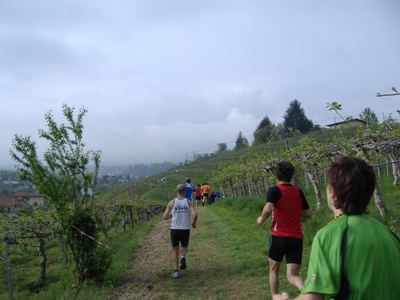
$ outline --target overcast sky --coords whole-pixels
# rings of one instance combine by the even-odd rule
[[[14,134],[30,135],[36,139],[38,129],[46,129],[44,114],[51,110],[57,123],[63,123],[62,103],[78,108],[85,107],[89,111],[84,120],[84,139],[88,149],[102,150],[102,163],[106,165],[162,162],[166,161],[179,162],[187,156],[192,160],[193,153],[200,154],[216,152],[218,143],[226,143],[231,150],[240,130],[252,143],[254,129],[266,115],[275,124],[281,123],[289,103],[295,99],[299,101],[309,119],[323,127],[340,119],[325,106],[335,100],[343,105],[342,115],[356,117],[369,106],[381,119],[390,114],[397,118],[396,109],[400,109],[400,96],[376,98],[376,93],[390,93],[393,86],[400,89],[400,2],[396,0],[275,1],[263,0],[197,0],[90,1],[72,0],[0,1],[0,168],[13,164],[9,152]]]

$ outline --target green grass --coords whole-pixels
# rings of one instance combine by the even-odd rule
[[[198,227],[192,231],[188,256],[190,267],[178,281],[169,279],[170,261],[160,271],[163,275],[159,282],[154,284],[153,293],[161,292],[171,298],[200,299],[269,299],[267,241],[269,234],[270,219],[262,226],[256,225],[256,219],[260,214],[265,202],[265,197],[242,199],[220,198],[214,205],[198,208],[199,216]],[[105,243],[118,251],[114,256],[112,267],[107,276],[107,284],[101,288],[90,284],[86,285],[78,292],[76,287],[77,283],[68,265],[62,265],[58,243],[53,242],[46,244],[49,264],[45,289],[39,294],[28,293],[26,289],[30,283],[36,282],[39,259],[35,247],[29,247],[27,253],[23,253],[13,261],[13,277],[17,283],[14,289],[14,299],[103,299],[108,295],[122,273],[141,239],[162,216],[158,216],[151,221],[143,224],[118,235],[110,234],[111,240]],[[313,236],[334,217],[325,204],[325,192],[322,193],[324,199],[322,208],[316,212],[316,200],[311,188],[304,191],[313,212],[312,218],[303,221],[304,237],[304,249],[301,276],[305,279]],[[372,198],[369,208],[370,215],[380,220],[398,234],[400,230],[400,214],[399,187],[393,187],[390,177],[378,182],[382,196],[388,212],[388,216],[382,220]],[[287,282],[284,264],[280,273],[280,290],[288,291],[291,296],[297,295],[297,290]],[[1,276],[0,299],[8,299],[5,277]],[[174,183],[169,183],[171,199],[174,195]]]
[[[37,294],[29,291],[28,286],[37,282],[37,278],[39,271],[39,264],[40,258],[35,244],[28,247],[27,252],[21,252],[16,256],[12,256],[12,278],[14,285],[13,294],[15,299],[38,299],[42,300],[59,299],[104,299],[104,295],[109,293],[125,268],[134,251],[142,238],[160,218],[160,215],[152,220],[130,229],[130,226],[125,233],[120,230],[119,234],[110,233],[110,240],[102,242],[117,251],[113,254],[112,261],[112,266],[107,275],[107,283],[103,287],[99,287],[94,284],[85,284],[79,291],[77,288],[78,284],[76,276],[73,275],[70,263],[63,263],[61,259],[61,250],[59,245],[56,241],[52,241],[46,244],[46,254],[48,255],[45,288]],[[0,286],[0,300],[8,300],[7,279],[4,272],[2,272]]]

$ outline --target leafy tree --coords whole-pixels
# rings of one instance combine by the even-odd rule
[[[225,143],[219,143],[217,144],[218,148],[215,153],[217,154],[221,154],[227,152],[228,150],[227,144]]]
[[[265,116],[258,126],[257,129],[257,130],[272,125],[272,124],[268,116]]]
[[[274,127],[267,115],[266,117],[263,118],[263,119],[257,127],[253,134],[254,138],[253,145],[257,145],[262,144],[268,141],[268,140],[271,136],[273,128]]]
[[[282,123],[278,123],[276,126],[274,125],[271,131],[271,137],[275,139],[279,139],[284,135],[285,129]]]
[[[386,115],[384,122],[390,124],[394,124],[398,122],[397,119],[394,118],[391,113],[390,114],[389,113],[387,117]]]
[[[51,111],[45,114],[48,131],[39,129],[39,138],[45,139],[49,143],[49,147],[44,154],[43,159],[39,159],[35,141],[29,136],[15,135],[12,143],[13,149],[10,150],[10,154],[17,164],[17,169],[20,174],[21,180],[31,182],[39,193],[45,195],[53,209],[49,212],[54,221],[52,229],[65,240],[72,253],[80,285],[87,279],[92,278],[99,282],[104,280],[105,273],[111,262],[110,253],[77,231],[79,229],[97,240],[101,226],[94,200],[94,192],[97,182],[101,156],[101,152],[97,151],[84,152],[82,119],[88,111],[84,108],[80,109],[75,120],[74,115],[74,109],[64,104],[62,112],[69,124],[57,124],[54,120]],[[90,172],[87,167],[91,161],[94,165],[94,171]]]
[[[338,116],[343,119],[343,121],[347,122],[347,123],[349,127],[353,127],[350,122],[353,118],[352,116],[348,116],[345,118],[338,112],[342,110],[342,105],[339,103],[335,101],[331,103],[327,103],[326,109],[327,107],[329,111],[335,111]]]
[[[312,129],[313,127],[313,122],[306,117],[304,110],[301,106],[301,103],[297,100],[296,99],[291,102],[290,103],[283,117],[284,119],[283,124],[286,131],[289,131],[289,127],[293,129],[298,130],[303,133],[308,131]]]
[[[237,150],[241,149],[245,149],[249,147],[249,143],[246,137],[244,137],[241,131],[240,131],[238,135],[235,144],[235,148],[233,149]]]
[[[368,107],[369,108],[365,108],[359,115],[360,119],[366,122],[367,122],[368,125],[375,124],[375,125],[379,124],[379,122],[378,118],[374,112]]]

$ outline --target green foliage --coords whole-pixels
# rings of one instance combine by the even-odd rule
[[[249,143],[246,137],[244,136],[243,135],[241,131],[240,131],[237,137],[235,144],[235,150],[239,150],[244,149],[249,147]]]
[[[306,132],[310,131],[313,127],[313,122],[306,117],[304,109],[301,107],[301,103],[297,100],[296,99],[289,103],[289,107],[287,108],[284,117],[283,115],[284,120],[283,123],[285,130],[289,130],[289,128],[292,128],[301,132]]]
[[[267,115],[260,123],[255,131],[253,135],[254,137],[253,146],[265,143],[270,140],[273,136],[275,132],[274,130],[275,126],[271,123]]]
[[[327,103],[327,106],[326,106],[330,112],[331,111],[334,110],[335,112],[343,110],[342,109],[342,105],[339,103],[335,101],[331,103]]]
[[[215,153],[216,154],[220,154],[224,153],[228,151],[228,148],[226,143],[219,143],[217,144],[218,148]]]
[[[349,122],[354,118],[352,116],[348,116],[345,118],[338,112],[342,110],[342,105],[339,103],[335,101],[336,102],[329,103],[328,102],[326,107],[330,110],[328,111],[335,111],[338,116],[344,121],[348,123],[349,127],[353,127],[352,126]]]
[[[37,279],[37,268],[36,263],[38,259],[36,245],[29,246],[26,251],[23,246],[17,253],[15,248],[12,255],[13,271],[13,280],[15,280],[14,295],[14,299],[38,299],[42,300],[63,299],[85,299],[102,300],[109,293],[113,286],[118,281],[133,253],[138,246],[144,235],[151,229],[155,222],[159,221],[161,217],[156,217],[152,221],[146,222],[122,234],[112,234],[111,238],[107,242],[118,254],[110,255],[106,253],[110,250],[103,249],[95,252],[95,259],[90,262],[106,260],[105,261],[111,260],[111,264],[102,280],[101,286],[98,285],[97,279],[84,282],[81,286],[71,271],[75,267],[60,260],[61,255],[60,250],[59,240],[52,240],[46,243],[46,251],[48,258],[48,274],[45,282],[45,286],[39,287],[36,291],[37,293],[29,291],[28,287],[33,287]],[[0,272],[0,299],[9,299],[7,296],[7,280],[4,278],[5,272]],[[96,267],[101,269],[103,266],[95,264]],[[107,256],[103,259],[98,257],[103,255]]]
[[[375,125],[379,124],[379,120],[374,111],[373,111],[369,108],[365,108],[359,116],[361,120],[365,121],[369,125]]]
[[[83,209],[76,212],[69,221],[71,225],[67,229],[67,240],[75,259],[75,267],[79,278],[79,282],[82,283],[87,279],[95,279],[96,282],[100,284],[104,282],[106,272],[111,264],[111,258],[109,254],[109,251],[98,247],[97,243],[80,233],[78,229],[95,239],[100,238],[96,226],[96,222],[92,216],[93,212],[88,209]]]
[[[11,156],[17,163],[17,169],[20,174],[21,180],[31,182],[37,191],[47,197],[50,205],[49,224],[53,224],[51,228],[55,234],[65,236],[72,252],[81,285],[87,277],[85,273],[89,272],[93,278],[98,274],[100,281],[103,274],[96,269],[94,265],[107,266],[107,259],[96,252],[98,247],[89,247],[89,243],[83,243],[80,234],[71,234],[71,225],[80,219],[80,225],[84,226],[84,220],[89,222],[87,226],[93,226],[92,234],[96,235],[96,226],[89,221],[96,212],[94,198],[94,193],[97,182],[101,152],[93,151],[84,152],[83,133],[83,118],[88,111],[82,108],[74,119],[74,109],[63,104],[63,114],[68,123],[58,125],[54,120],[51,111],[45,114],[45,118],[47,125],[47,131],[39,129],[39,136],[50,144],[42,159],[38,157],[35,141],[29,136],[15,135],[12,144],[13,148],[10,152]],[[89,163],[94,163],[94,173],[88,170]],[[87,255],[91,255],[91,259],[87,260]],[[100,258],[98,262],[93,261]],[[90,241],[91,246],[94,241]]]
[[[253,145],[258,145],[264,143],[265,143],[271,138],[273,129],[275,127],[271,122],[268,116],[267,117],[266,115],[257,127],[253,134],[254,138],[253,143]]]

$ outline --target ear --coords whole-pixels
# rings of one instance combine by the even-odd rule
[[[336,199],[336,193],[332,186],[329,183],[327,186],[327,196],[328,194],[329,198],[334,199]]]

